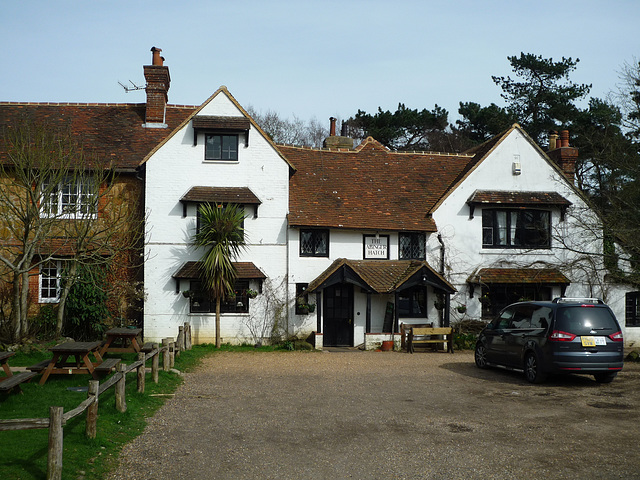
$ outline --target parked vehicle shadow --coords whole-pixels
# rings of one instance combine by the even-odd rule
[[[480,369],[473,363],[456,363],[452,362],[443,364],[439,367],[460,375],[489,382],[518,385],[532,385],[524,378],[522,370],[509,369],[500,367],[490,367],[486,369]],[[542,385],[546,386],[570,388],[581,387],[592,387],[597,388],[599,385],[591,375],[576,375],[572,374],[562,375],[550,375]]]

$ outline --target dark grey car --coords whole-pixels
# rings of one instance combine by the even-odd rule
[[[523,370],[527,380],[532,383],[540,383],[551,373],[574,373],[594,375],[597,382],[609,384],[623,367],[623,337],[621,329],[612,311],[602,301],[594,299],[570,299],[562,298],[549,302],[521,302],[506,307],[479,335],[475,351],[475,362],[478,367],[483,368],[494,365]]]

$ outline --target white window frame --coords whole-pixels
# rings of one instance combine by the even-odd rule
[[[45,196],[42,197],[41,217],[46,218],[77,219],[88,219],[97,217],[98,205],[98,191],[91,178],[81,178],[67,177],[62,181]],[[49,190],[49,186],[45,183],[42,190]]]
[[[60,301],[62,270],[62,261],[48,261],[40,266],[38,291],[39,293],[39,303],[57,303]],[[55,288],[55,297],[50,295]],[[43,294],[46,289],[48,295],[44,296]],[[46,288],[45,286],[45,282],[47,282]]]

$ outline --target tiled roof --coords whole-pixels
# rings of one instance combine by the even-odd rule
[[[236,268],[237,278],[242,279],[266,279],[265,274],[256,266],[251,262],[233,262],[233,264]],[[194,261],[190,261],[183,264],[177,272],[172,275],[173,278],[182,279],[193,279],[200,278],[200,275],[202,262]]]
[[[456,291],[454,287],[424,261],[408,260],[351,260],[342,258],[337,260],[319,276],[310,283],[307,290],[311,292],[319,288],[342,269],[346,269],[365,286],[377,293],[390,293],[399,289],[416,274],[424,275],[425,283],[452,293]]]
[[[291,226],[309,226],[400,231],[418,231],[431,232],[437,230],[434,221],[427,214],[433,205],[444,193],[458,175],[473,158],[465,155],[429,153],[406,153],[392,152],[370,137],[354,150],[313,149],[278,145],[280,152],[297,168],[290,181],[290,208],[289,221]]]
[[[248,187],[215,187],[197,186],[192,188],[182,197],[180,201],[185,202],[194,202],[198,203],[203,202],[219,203],[252,204],[260,204],[262,203]]]
[[[166,113],[167,128],[144,128],[145,118],[145,104],[93,104],[0,102],[0,131],[6,127],[13,128],[17,125],[31,123],[69,130],[82,145],[87,159],[97,158],[101,166],[112,166],[118,169],[127,170],[134,170],[149,152],[187,118],[197,107],[168,105]],[[0,161],[6,161],[7,146],[0,134]]]
[[[531,192],[501,191],[476,190],[467,201],[468,204],[487,204],[494,205],[498,204],[519,205],[545,205],[570,206],[571,202],[556,192]]]
[[[532,268],[483,268],[468,278],[467,282],[478,284],[571,284],[570,280],[558,270],[553,268],[542,268],[538,269]]]

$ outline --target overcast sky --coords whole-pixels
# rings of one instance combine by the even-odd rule
[[[593,84],[591,95],[603,97],[616,86],[621,65],[640,57],[640,0],[519,0],[412,1],[408,0],[341,0],[305,1],[265,0],[123,1],[7,0],[0,2],[0,101],[144,103],[144,91],[126,93],[118,82],[144,85],[142,66],[151,63],[151,46],[160,47],[171,76],[169,103],[199,105],[224,84],[243,106],[253,106],[257,111],[276,110],[281,116],[325,120],[329,117],[348,118],[360,109],[373,113],[380,107],[394,111],[400,101],[410,108],[432,108],[436,104],[448,109],[451,121],[455,120],[459,101],[474,101],[486,106],[492,102],[502,105],[499,89],[490,76],[511,74],[506,56],[533,53],[559,60],[562,56],[581,59],[572,77],[575,82]]]

